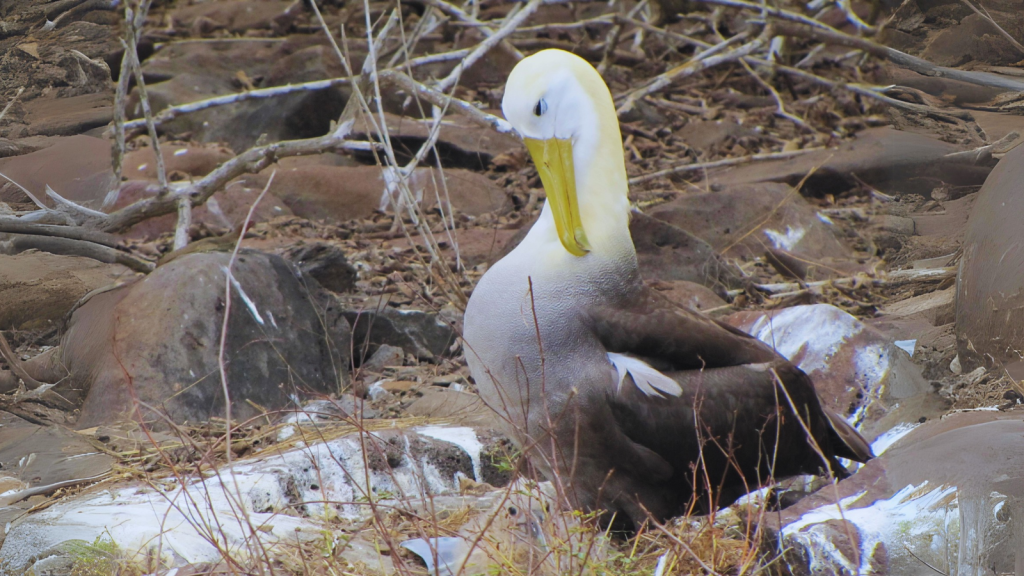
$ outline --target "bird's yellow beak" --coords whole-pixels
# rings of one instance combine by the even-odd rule
[[[582,256],[591,250],[581,220],[576,191],[572,144],[571,139],[540,139],[524,138],[525,144],[536,166],[553,212],[558,235],[562,244],[568,252],[576,256]]]

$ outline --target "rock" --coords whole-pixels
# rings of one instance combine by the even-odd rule
[[[170,106],[237,92],[241,89],[257,87],[266,88],[344,76],[343,68],[330,48],[322,45],[284,47],[264,39],[237,42],[182,43],[165,45],[145,64],[146,75],[162,82],[146,86],[155,112]],[[163,132],[180,135],[199,142],[225,142],[237,153],[255,144],[263,134],[269,142],[319,136],[328,132],[331,122],[338,119],[351,91],[343,85],[317,90],[308,90],[236,103],[229,106],[214,107],[184,115],[161,126]],[[127,107],[134,118],[142,115],[137,93],[133,91]]]
[[[473,169],[487,169],[492,159],[501,154],[506,154],[523,149],[522,143],[512,135],[498,133],[492,129],[482,127],[458,115],[450,115],[443,118],[436,147],[444,166]],[[407,161],[428,137],[433,123],[433,119],[417,119],[386,113],[385,118],[390,138],[401,163]],[[381,137],[363,116],[359,118],[354,128],[355,138],[369,138],[380,141]],[[433,165],[433,159],[426,162]]]
[[[395,209],[391,200],[397,192],[387,193],[387,185],[380,167],[374,166],[349,167],[345,166],[308,165],[277,172],[269,191],[281,199],[296,215],[311,219],[323,219],[336,223],[367,217],[378,210]],[[444,206],[449,204],[460,212],[474,216],[493,211],[503,211],[512,205],[504,191],[484,175],[466,170],[444,169],[444,182],[442,186],[440,175],[432,168],[417,168],[409,182],[411,191],[426,210],[436,205],[439,196]],[[240,181],[253,188],[263,188],[269,177],[268,173],[241,177]]]
[[[742,287],[745,282],[742,273],[718,254],[711,245],[687,231],[649,215],[634,212],[630,221],[630,230],[643,277],[648,280],[671,281],[689,281],[715,289]]]
[[[352,326],[353,350],[366,350],[371,357],[381,345],[386,344],[402,348],[407,354],[411,354],[422,360],[437,361],[440,357],[449,355],[453,344],[457,342],[457,335],[452,327],[440,319],[437,313],[414,310],[400,310],[385,306],[376,310],[350,311],[343,313]]]
[[[360,367],[362,371],[379,374],[383,372],[385,367],[394,366],[400,366],[403,364],[405,353],[403,349],[397,346],[393,346],[386,344],[381,344],[376,350],[365,362],[361,363]]]
[[[421,396],[409,404],[406,408],[406,412],[411,416],[419,416],[423,417],[441,419],[480,430],[489,430],[496,431],[498,427],[495,412],[489,408],[477,394],[446,389],[435,386],[420,389]]]
[[[106,264],[84,257],[57,255],[44,252],[33,251],[14,255],[0,255],[0,330],[21,329],[39,329],[60,321],[82,297],[93,290],[122,281],[131,281],[136,275],[124,266],[117,264]]]
[[[182,482],[157,487],[145,482],[108,483],[102,491],[66,496],[48,508],[23,516],[10,526],[0,549],[0,560],[11,573],[20,573],[39,557],[68,557],[67,542],[111,541],[127,562],[143,562],[159,549],[161,565],[171,568],[221,560],[224,548],[240,555],[255,543],[266,551],[278,545],[313,544],[338,529],[338,520],[363,522],[373,517],[372,509],[359,501],[365,493],[385,507],[411,510],[427,518],[444,509],[445,498],[453,500],[448,513],[465,509],[466,500],[458,497],[460,476],[485,480],[495,476],[491,462],[483,457],[502,439],[464,427],[434,426],[406,427],[396,420],[394,427],[379,432],[341,435],[324,442],[331,422],[295,427],[291,437],[206,477],[184,476]],[[217,547],[209,542],[206,526],[219,526]]]
[[[24,136],[72,136],[84,133],[93,129],[105,126],[113,120],[113,97],[105,91],[77,96],[58,98],[49,96],[35,99],[25,104],[26,115],[25,120],[28,125]],[[110,82],[109,71],[104,70],[103,86]]]
[[[6,526],[10,526],[26,515],[28,510],[36,504],[40,496],[50,494],[62,487],[86,486],[102,479],[112,471],[115,459],[106,453],[98,452],[86,435],[79,434],[60,426],[39,426],[5,412],[0,417],[0,488],[0,521]],[[0,534],[0,544],[5,539],[6,533]]]
[[[250,208],[263,190],[236,185],[229,185],[216,193],[201,206],[193,208],[192,215],[193,225],[205,226],[209,230],[225,233],[241,225],[244,221]],[[145,240],[153,240],[163,234],[173,233],[176,227],[177,217],[174,213],[148,219],[134,226],[124,235],[130,238]],[[131,180],[123,183],[117,200],[111,210],[116,210],[145,198],[155,197],[160,189],[155,181]],[[279,216],[292,215],[291,210],[272,194],[266,194],[257,206],[251,219],[253,224],[270,220]]]
[[[1024,516],[1024,467],[1024,448],[1018,440],[1024,431],[1020,412],[960,412],[917,426],[902,427],[873,444],[877,457],[835,488],[821,491],[782,511],[778,517],[769,514],[763,527],[781,531],[782,546],[794,548],[806,571],[808,564],[815,567],[813,573],[825,574],[869,573],[892,574],[926,574],[924,562],[948,573],[967,574],[1012,573],[1021,560],[1019,517]],[[854,544],[854,555],[844,551]],[[842,513],[837,509],[836,500],[842,502]]]
[[[220,147],[206,146],[185,146],[177,144],[161,143],[161,153],[167,174],[172,181],[176,172],[178,176],[199,177],[205,176],[225,161],[233,157],[231,152]],[[123,173],[128,179],[136,179],[157,180],[156,156],[153,147],[146,146],[127,153],[124,160]]]
[[[904,236],[912,236],[915,232],[915,221],[911,218],[887,214],[874,216],[872,219],[872,225],[878,230]]]
[[[695,310],[708,310],[726,306],[726,302],[713,291],[703,285],[683,280],[675,281],[653,281],[647,282],[651,287],[677,304],[681,306]]]
[[[989,365],[993,362],[1013,362],[1021,360],[1017,351],[1024,349],[1024,278],[1020,275],[1024,268],[1024,253],[1019,246],[1024,233],[1017,215],[1024,207],[1024,197],[1021,184],[1024,180],[1024,147],[1018,147],[1008,153],[998,164],[979,193],[967,224],[956,288],[956,322],[957,350],[965,372],[979,365]]]
[[[143,62],[143,70],[147,83],[147,90],[180,75],[199,74],[205,77],[217,78],[229,83],[240,71],[249,79],[257,80],[266,75],[280,56],[279,47],[281,41],[262,38],[231,38],[227,39],[210,39],[198,42],[172,42],[162,43],[150,57]],[[205,4],[206,9],[218,4]]]
[[[174,25],[183,28],[192,28],[198,19],[207,19],[211,28],[222,28],[234,33],[243,34],[250,30],[269,29],[273,28],[274,20],[287,11],[294,4],[287,0],[263,0],[254,2],[249,0],[229,0],[215,3],[201,3],[177,8],[171,12]]]
[[[322,286],[333,292],[342,293],[354,290],[357,277],[357,271],[348,261],[343,251],[338,246],[321,242],[294,246],[285,252],[284,257],[296,264],[300,270],[316,279]]]
[[[44,194],[47,184],[63,197],[73,201],[86,203],[102,199],[114,183],[111,162],[111,144],[107,141],[89,136],[79,135],[60,139],[52,145],[32,153],[0,159],[0,171],[28,190],[45,204],[52,206],[52,201]],[[26,203],[31,201],[19,190],[5,180],[0,185],[0,201]]]
[[[858,134],[857,138],[845,142],[836,148],[812,152],[785,159],[753,163],[741,166],[710,170],[707,178],[715,189],[744,184],[771,182],[780,182],[795,186],[810,173],[814,172],[801,190],[809,195],[837,194],[857,185],[855,177],[887,193],[894,194],[918,193],[927,196],[937,179],[955,185],[975,185],[983,182],[989,171],[988,167],[944,162],[943,155],[961,151],[958,147],[921,134],[901,131],[887,128],[870,128]]]
[[[751,311],[738,312],[721,319],[729,324],[753,335],[774,348],[783,356],[792,361],[812,378],[823,404],[851,421],[866,438],[874,438],[901,422],[914,422],[923,416],[932,417],[942,412],[945,406],[911,360],[907,352],[898,347],[891,339],[842,310],[826,304],[793,307],[771,312]]]
[[[933,38],[921,57],[939,66],[960,66],[973,61],[994,65],[1009,65],[1019,62],[1021,54],[1009,41],[997,32],[991,24],[978,14],[969,14],[958,23],[945,28]],[[1024,18],[1020,17],[1019,7],[1015,7],[1012,12],[1003,13],[995,12],[997,21],[1008,30],[1015,30],[1018,38],[1024,29]]]
[[[224,303],[224,271],[231,256],[224,253],[187,254],[159,268],[142,280],[92,297],[74,312],[62,341],[60,359],[72,375],[57,387],[72,398],[85,394],[78,427],[96,426],[125,418],[141,418],[160,427],[161,421],[151,410],[156,406],[175,422],[202,422],[224,414],[224,399],[218,369],[218,353]],[[244,250],[234,264],[231,310],[225,353],[228,386],[231,393],[233,417],[241,421],[257,414],[255,405],[271,411],[291,405],[293,399],[310,393],[338,393],[347,380],[349,326],[311,278],[303,278],[280,257]]]
[[[378,418],[379,414],[367,402],[350,394],[343,394],[336,399],[313,400],[287,414],[281,422],[288,424],[309,425],[314,426],[326,422],[340,422],[347,419],[358,420]],[[285,440],[295,434],[295,429],[291,427],[284,427],[278,435],[278,440]]]
[[[829,218],[819,213],[796,191],[788,185],[775,183],[763,183],[730,187],[716,192],[683,196],[667,203],[656,206],[648,212],[651,216],[680,228],[708,242],[714,250],[728,256],[750,259],[761,256],[767,246],[793,253],[808,262],[808,279],[818,279],[831,276],[841,269],[851,270],[859,267],[855,261],[853,252],[837,238],[835,226]]]

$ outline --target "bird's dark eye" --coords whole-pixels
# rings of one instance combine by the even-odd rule
[[[508,512],[511,516],[515,516],[518,512],[518,511],[515,506],[511,506],[508,508]]]
[[[537,103],[534,109],[534,114],[539,117],[545,113],[547,109],[547,105],[545,100],[541,99]]]

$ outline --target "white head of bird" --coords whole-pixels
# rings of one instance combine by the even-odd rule
[[[573,257],[594,257],[616,259],[636,257],[628,228],[629,216],[628,186],[618,121],[609,89],[599,74],[588,62],[569,52],[552,49],[539,52],[520,61],[509,75],[502,104],[505,117],[522,136],[538,170],[547,195],[547,203],[541,216],[527,238],[532,242],[558,243]]]

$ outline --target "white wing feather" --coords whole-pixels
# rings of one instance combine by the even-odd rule
[[[618,373],[618,390],[620,392],[627,373],[629,374],[640,391],[649,396],[663,398],[662,393],[677,397],[682,394],[682,390],[678,383],[641,360],[630,356],[608,352],[607,357]]]

